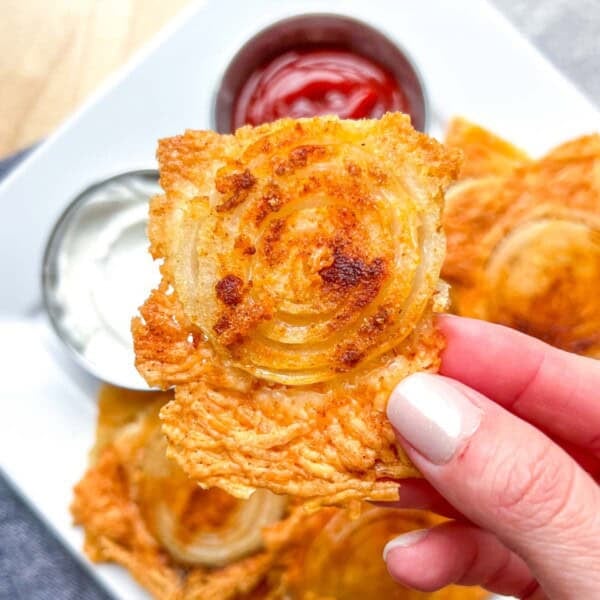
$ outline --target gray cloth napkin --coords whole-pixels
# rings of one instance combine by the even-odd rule
[[[0,473],[0,600],[108,600],[109,598],[62,546],[14,492]],[[532,41],[542,52],[596,104],[600,104],[600,2],[593,0],[493,0],[494,4],[512,21],[519,31]],[[21,157],[14,157],[0,166],[0,175],[16,162]]]

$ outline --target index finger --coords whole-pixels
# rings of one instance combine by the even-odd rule
[[[445,315],[438,318],[438,323],[446,338],[447,346],[442,356],[441,374],[460,381],[485,395],[514,413],[551,434],[600,456],[600,361],[575,355],[552,347],[534,338],[503,326],[468,318]]]

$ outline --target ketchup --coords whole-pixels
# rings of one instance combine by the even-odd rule
[[[394,77],[380,65],[369,59],[344,49],[303,49],[287,51],[253,72],[241,89],[234,106],[233,123],[234,129],[246,124],[256,125],[285,117],[297,118],[328,114],[335,114],[342,118],[378,118],[388,111],[409,112],[410,107],[405,94]]]

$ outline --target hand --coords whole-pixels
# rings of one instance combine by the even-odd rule
[[[491,591],[523,598],[582,599],[600,598],[600,489],[595,480],[600,474],[600,362],[566,353],[508,328],[470,319],[446,316],[438,319],[447,339],[440,375],[416,374],[402,381],[391,395],[387,414],[410,458],[423,474],[425,480],[409,480],[401,485],[399,507],[429,509],[456,519],[429,530],[408,533],[386,544],[384,555],[389,572],[398,582],[429,592],[451,583],[482,585]]]

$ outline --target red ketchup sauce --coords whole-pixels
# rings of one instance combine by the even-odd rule
[[[235,102],[232,125],[234,129],[246,124],[256,125],[285,117],[297,118],[328,114],[335,114],[342,118],[377,118],[389,111],[410,112],[410,107],[405,94],[394,77],[385,69],[374,61],[344,49],[305,49],[288,51],[254,71],[243,86]]]

